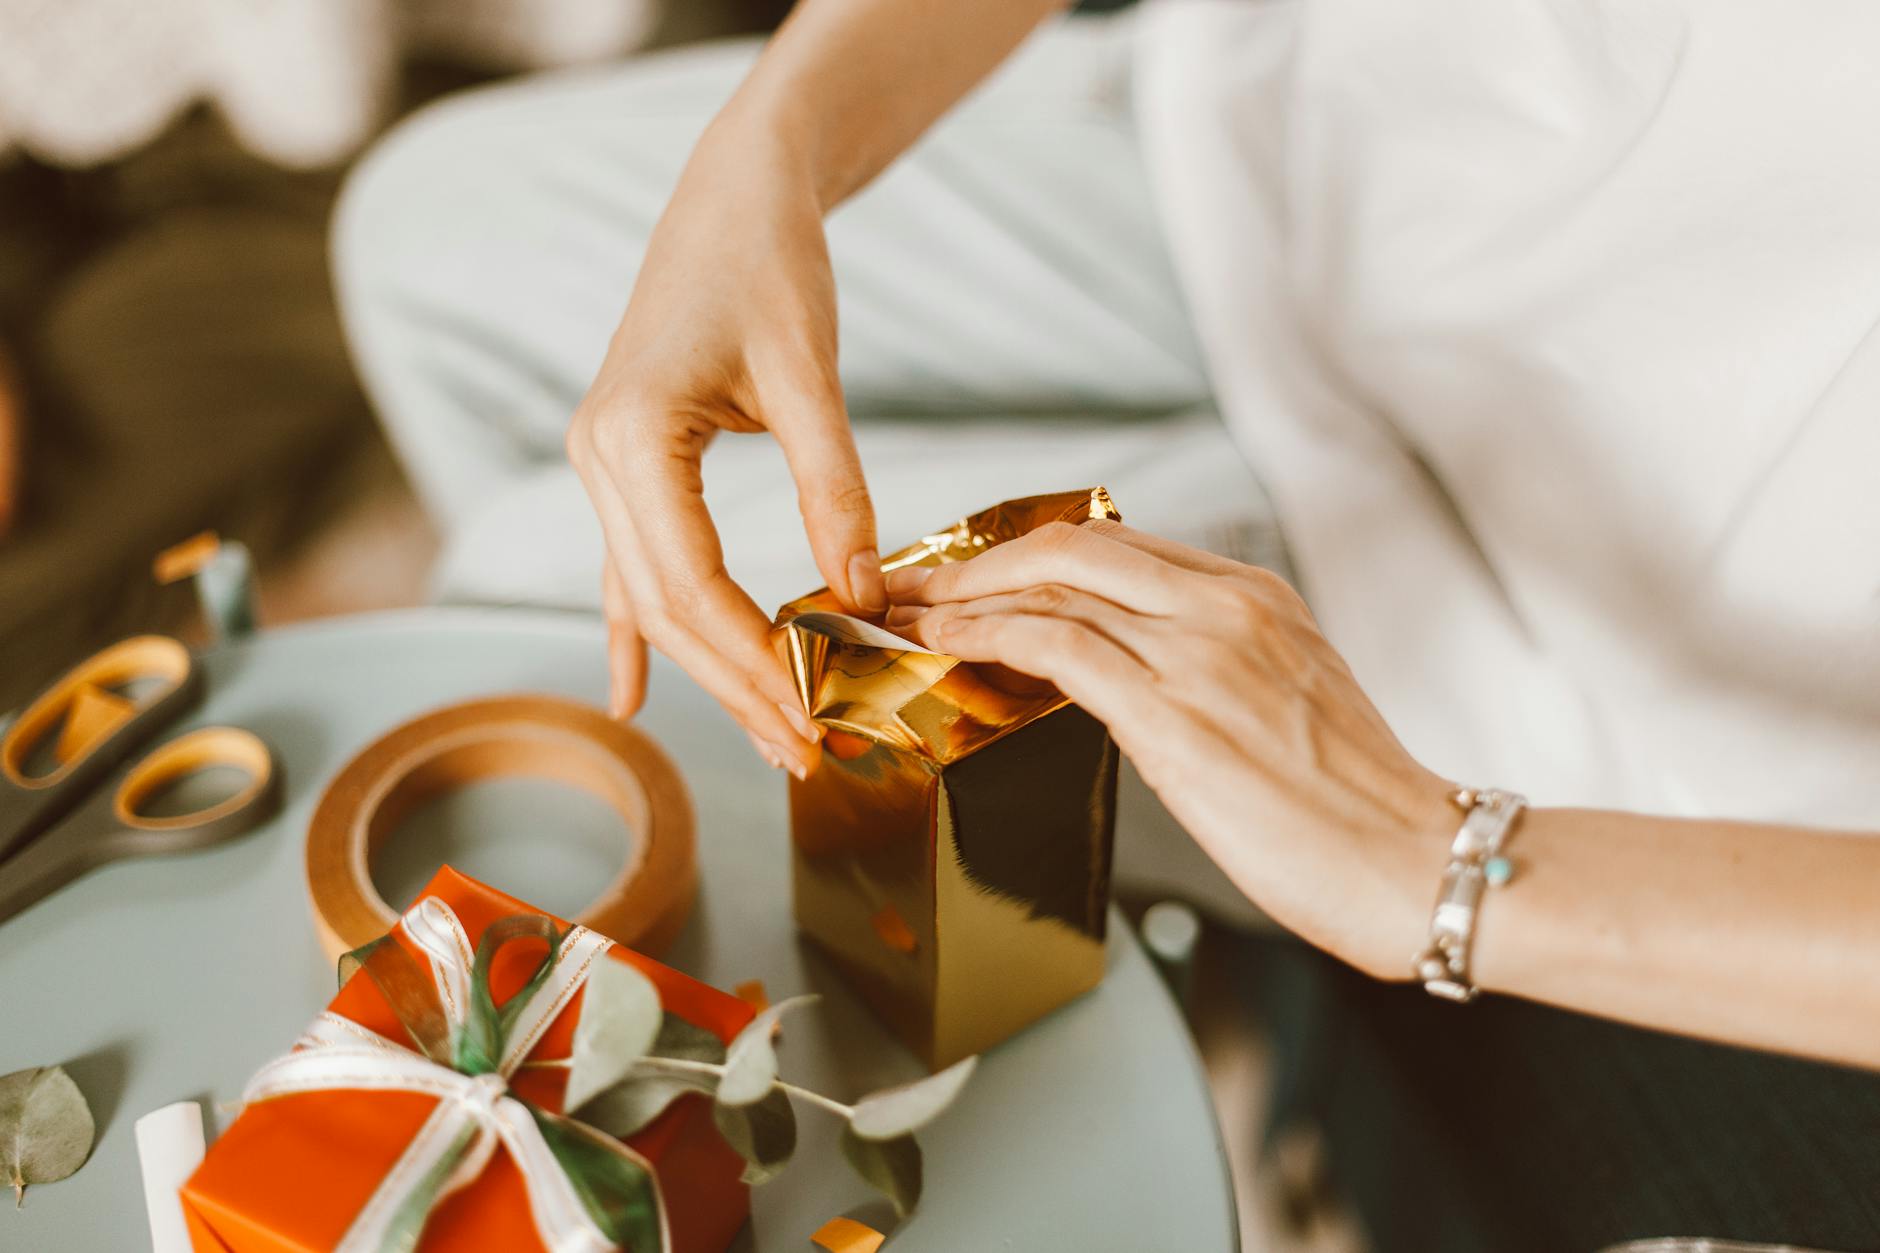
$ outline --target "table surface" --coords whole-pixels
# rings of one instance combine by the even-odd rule
[[[439,705],[481,695],[531,690],[599,702],[605,691],[601,627],[590,618],[528,611],[432,609],[320,622],[274,631],[206,653],[210,695],[193,721],[247,725],[275,746],[287,782],[284,812],[265,828],[221,849],[103,868],[0,926],[0,1072],[62,1062],[90,1098],[100,1133],[92,1159],[73,1179],[29,1189],[23,1210],[0,1212],[0,1250],[82,1253],[148,1248],[132,1125],[141,1113],[183,1098],[205,1102],[213,1135],[251,1071],[286,1048],[331,994],[334,978],[310,926],[300,838],[323,785],[354,751],[400,721]],[[988,1054],[955,1109],[922,1134],[927,1166],[926,1200],[892,1235],[893,1253],[1210,1252],[1237,1247],[1231,1190],[1203,1072],[1181,1017],[1120,916],[1113,914],[1107,981],[1097,990]],[[643,724],[678,760],[698,809],[703,888],[696,914],[665,961],[720,987],[759,977],[773,998],[815,990],[824,1002],[794,1016],[779,1048],[785,1077],[841,1098],[921,1073],[821,960],[795,937],[790,917],[786,791],[715,704],[676,669],[657,661]],[[484,784],[411,819],[374,875],[389,900],[413,893],[441,858],[556,913],[579,912],[591,886],[617,865],[630,837],[590,798],[544,783],[512,779]],[[837,1213],[889,1228],[893,1215],[840,1161],[832,1118],[804,1107],[800,1148],[787,1173],[755,1192],[755,1220],[738,1246],[751,1251],[812,1250],[808,1236]]]

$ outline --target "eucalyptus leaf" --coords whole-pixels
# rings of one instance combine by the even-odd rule
[[[715,1033],[706,1028],[698,1026],[670,1012],[665,1012],[658,1034],[649,1052],[649,1056],[700,1062],[716,1065],[724,1063],[726,1056],[726,1046]]]
[[[694,1077],[645,1073],[630,1075],[591,1099],[577,1113],[579,1120],[617,1138],[625,1138],[643,1129],[668,1108],[673,1101],[689,1093],[712,1094],[716,1082],[709,1076]]]
[[[655,1043],[664,1017],[657,989],[643,973],[627,963],[609,960],[594,963],[586,981],[582,1009],[573,1040],[564,1107],[571,1111],[581,1108],[595,1096],[616,1084]]]
[[[922,1157],[920,1148],[911,1134],[887,1140],[865,1139],[856,1134],[852,1126],[845,1126],[841,1136],[841,1145],[845,1158],[864,1181],[887,1196],[894,1205],[898,1216],[904,1218],[918,1203],[922,1189]]]
[[[641,1164],[627,1156],[622,1148],[576,1121],[552,1115],[533,1107],[527,1107],[548,1147],[589,1217],[613,1245],[647,1253],[668,1253],[657,1181]]]
[[[756,1185],[768,1182],[786,1167],[796,1147],[797,1131],[794,1110],[782,1089],[773,1088],[767,1096],[753,1104],[738,1106],[714,1103],[714,1120],[727,1142],[745,1159],[746,1167],[742,1177],[745,1184]]]
[[[817,1000],[814,994],[789,998],[762,1011],[740,1032],[727,1049],[724,1074],[717,1096],[719,1103],[736,1107],[752,1105],[764,1099],[774,1088],[777,1078],[777,1060],[771,1035],[783,1011]]]
[[[89,1157],[95,1133],[93,1118],[83,1094],[60,1066],[27,1069],[0,1077],[0,1176],[15,1189],[16,1207],[22,1203],[26,1186],[62,1180],[77,1171]]]
[[[626,1077],[588,1100],[580,1109],[568,1108],[584,1122],[621,1139],[642,1129],[679,1097],[695,1091],[711,1096],[717,1089],[716,1075],[675,1075],[644,1066],[628,1073]],[[663,1013],[658,1033],[647,1054],[648,1059],[669,1059],[720,1066],[726,1058],[726,1046],[715,1033],[667,1011]]]
[[[969,1057],[949,1068],[917,1081],[873,1093],[857,1103],[851,1116],[851,1126],[858,1137],[866,1140],[885,1141],[910,1133],[926,1125],[948,1108],[970,1077],[977,1063],[977,1057]]]

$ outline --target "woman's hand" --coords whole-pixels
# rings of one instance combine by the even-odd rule
[[[1381,979],[1405,979],[1426,937],[1429,911],[1458,817],[1446,798],[1452,786],[1409,757],[1291,589],[1273,575],[1107,523],[1056,524],[957,564],[891,573],[889,622],[930,647],[974,661],[996,661],[1050,680],[1106,724],[1161,799],[1251,899],[1306,939]],[[1661,1029],[1880,1069],[1880,915],[1872,908],[1880,875],[1880,834],[1540,807],[1526,812],[1516,836],[1520,875],[1478,919],[1471,971],[1480,987]]]
[[[817,760],[816,735],[768,638],[769,617],[730,579],[702,494],[701,457],[719,432],[768,432],[783,445],[810,543],[822,576],[850,607],[866,613],[885,608],[870,501],[849,428],[838,377],[835,294],[825,243],[820,189],[788,144],[757,136],[728,114],[701,141],[651,239],[631,300],[597,377],[574,417],[566,447],[601,519],[609,554],[604,584],[615,717],[630,715],[643,701],[647,640],[678,662],[742,722],[764,757],[801,775]]]
[[[768,617],[726,575],[721,547],[702,499],[700,464],[704,448],[719,431],[769,432],[784,448],[816,562],[831,588],[851,609],[866,613],[886,609],[870,503],[848,426],[836,368],[836,308],[822,216],[873,178],[1065,0],[951,0],[944,4],[909,4],[902,0],[806,0],[794,6],[745,81],[699,142],[651,239],[625,316],[568,433],[568,451],[600,517],[609,551],[604,582],[614,714],[629,715],[643,701],[647,640],[672,657],[740,719],[763,756],[802,775],[820,758],[817,736],[767,638]]]
[[[957,565],[896,570],[889,578],[890,623],[938,651],[1047,678],[1110,727],[1119,745],[1173,813],[1252,900],[1305,938],[1380,978],[1404,978],[1425,931],[1431,897],[1457,817],[1445,798],[1451,786],[1409,757],[1290,587],[1270,573],[1108,523],[1052,524]]]

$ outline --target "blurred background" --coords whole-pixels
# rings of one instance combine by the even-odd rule
[[[791,0],[190,0],[0,0],[0,708],[16,703],[78,656],[135,629],[184,630],[194,601],[185,586],[157,587],[150,574],[155,552],[206,528],[247,543],[257,559],[262,621],[273,623],[417,602],[436,543],[378,432],[349,364],[328,282],[327,217],[348,165],[386,126],[438,94],[513,74],[607,61],[704,39],[767,31],[783,18]],[[1099,0],[1082,8],[1120,8],[1128,0]]]
[[[511,74],[605,61],[690,41],[765,30],[781,19],[789,0],[219,0],[153,5],[140,0],[0,0],[0,708],[13,704],[78,656],[133,630],[184,629],[194,601],[185,586],[158,588],[150,567],[157,550],[206,528],[246,542],[257,559],[262,620],[271,623],[417,602],[434,542],[379,433],[350,367],[330,291],[326,255],[328,213],[350,160],[399,117],[440,93]]]

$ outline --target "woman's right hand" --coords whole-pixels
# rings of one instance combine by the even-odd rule
[[[886,609],[872,509],[847,421],[837,370],[836,301],[822,222],[825,213],[876,175],[1066,0],[951,0],[944,4],[909,4],[902,0],[802,0],[769,40],[751,73],[700,140],[652,237],[625,315],[568,432],[568,450],[602,522],[608,549],[603,595],[610,626],[611,705],[617,717],[632,713],[644,698],[646,641],[672,657],[740,719],[764,756],[803,775],[818,761],[817,730],[801,710],[783,664],[770,645],[768,618],[731,579],[702,495],[701,454],[719,432],[769,432],[785,452],[811,548],[826,582],[850,609],[868,614]]]
[[[831,588],[855,611],[878,612],[886,607],[871,503],[851,435],[838,376],[835,290],[823,229],[824,200],[802,154],[761,120],[748,122],[733,109],[720,116],[698,145],[651,239],[626,313],[567,434],[567,450],[601,519],[608,551],[603,600],[609,625],[610,705],[615,717],[629,716],[644,700],[647,642],[677,661],[742,723],[763,757],[802,776],[816,763],[817,730],[802,711],[782,661],[770,643],[769,618],[727,574],[719,540],[702,495],[701,458],[719,432],[768,433],[782,444],[815,562]]]

